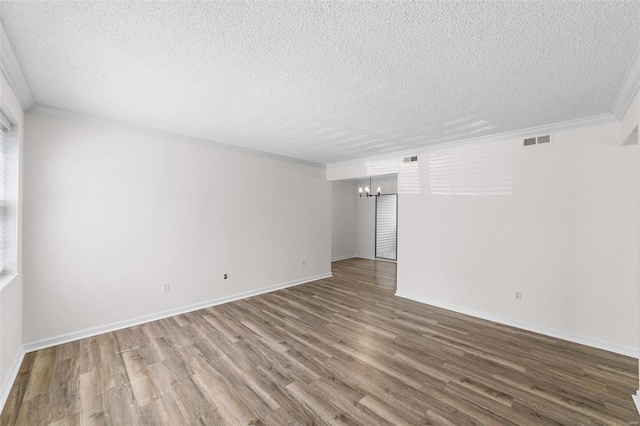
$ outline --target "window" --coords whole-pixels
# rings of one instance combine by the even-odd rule
[[[4,131],[0,131],[0,275],[4,270],[4,213],[4,180],[4,151]]]
[[[0,289],[8,284],[17,273],[17,216],[18,174],[18,157],[17,128],[7,114],[0,110]]]

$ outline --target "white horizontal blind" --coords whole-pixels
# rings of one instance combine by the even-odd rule
[[[397,194],[390,194],[388,195],[380,195],[376,201],[376,257],[393,260],[397,260]]]
[[[2,129],[0,129],[0,274],[4,269],[5,247],[4,236],[4,220],[5,222],[4,214],[5,192],[5,172],[4,149],[4,133]]]

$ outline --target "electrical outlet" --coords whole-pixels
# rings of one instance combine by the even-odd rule
[[[522,292],[520,291],[516,291],[515,294],[515,300],[520,301],[522,301]]]
[[[166,282],[162,284],[162,292],[169,292],[170,290],[170,283],[168,282]]]
[[[228,277],[228,274],[224,274],[223,277],[225,281]]]

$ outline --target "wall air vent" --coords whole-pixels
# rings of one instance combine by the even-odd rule
[[[416,156],[412,156],[410,157],[405,157],[403,160],[404,163],[412,162],[416,162],[418,161],[418,157]]]
[[[528,138],[525,138],[523,142],[523,146],[527,147],[528,146],[538,145],[543,144],[547,144],[551,142],[551,135],[545,135],[541,136]]]

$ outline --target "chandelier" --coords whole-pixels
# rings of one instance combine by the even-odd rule
[[[381,188],[379,185],[376,192],[376,194],[371,194],[371,188],[370,190],[371,184],[371,177],[370,180],[369,186],[365,186],[364,188],[360,187],[359,186],[358,193],[360,197],[377,197],[381,195]]]

